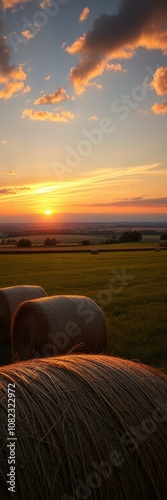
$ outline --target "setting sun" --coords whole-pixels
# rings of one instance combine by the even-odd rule
[[[51,211],[50,210],[46,210],[45,213],[45,215],[51,215]]]

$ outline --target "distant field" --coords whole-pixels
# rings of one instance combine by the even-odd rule
[[[163,251],[159,253],[149,252],[102,253],[98,255],[80,254],[0,255],[0,267],[1,271],[0,282],[0,287],[22,284],[36,284],[44,287],[48,295],[57,294],[68,294],[85,295],[96,301],[105,313],[108,331],[108,338],[107,353],[115,356],[119,356],[130,359],[137,359],[144,363],[163,368],[167,370],[167,260],[167,252]],[[10,362],[9,352],[7,346],[1,346],[0,357],[1,364]]]
[[[101,242],[105,242],[107,239],[107,235],[95,235],[87,234],[79,235],[75,234],[69,235],[63,234],[65,235],[53,234],[49,234],[45,235],[34,235],[26,237],[25,238],[31,239],[32,245],[43,245],[45,240],[48,238],[54,238],[59,241],[58,247],[60,245],[80,245],[82,244],[82,240],[89,240],[91,244],[96,245],[100,245],[101,248]],[[147,237],[143,236],[143,241],[138,243],[134,243],[133,245],[146,245],[153,246],[153,247],[159,244],[159,237],[155,237],[155,238],[153,242],[153,237]],[[15,237],[16,242],[20,240],[22,238],[20,237]],[[119,246],[125,244],[120,244],[118,243]],[[109,238],[111,238],[111,236],[109,233]],[[133,243],[129,243],[130,246]],[[103,246],[106,247],[106,244]],[[0,248],[1,250],[1,246],[0,244]],[[115,243],[114,245],[111,246],[115,246]]]
[[[32,247],[28,248],[21,248],[14,245],[10,245],[6,246],[4,245],[0,245],[0,254],[9,253],[22,253],[41,252],[39,253],[46,252],[52,252],[79,251],[81,252],[86,251],[90,251],[94,248],[98,248],[99,252],[102,251],[108,251],[110,250],[115,252],[116,251],[132,249],[139,249],[144,250],[149,249],[153,249],[159,246],[159,243],[154,242],[150,241],[151,242],[143,241],[142,242],[126,243],[106,244],[94,243],[92,241],[90,245],[83,245],[80,243],[75,242],[73,243],[63,242],[54,247],[46,247],[41,244],[34,244],[32,241]]]

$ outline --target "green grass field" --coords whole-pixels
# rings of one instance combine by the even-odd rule
[[[167,262],[167,252],[156,253],[152,251],[142,252],[111,253],[94,255],[88,254],[68,254],[8,255],[0,255],[0,267],[1,271],[0,282],[0,287],[24,284],[35,284],[44,287],[48,295],[59,294],[68,294],[85,295],[93,299],[103,309],[107,322],[108,336],[107,353],[112,355],[140,361],[147,364],[167,370],[167,274],[166,270]],[[10,363],[10,355],[8,346],[1,345],[0,356],[0,364]]]

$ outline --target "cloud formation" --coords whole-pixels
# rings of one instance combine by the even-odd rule
[[[0,0],[0,6],[4,11],[8,9],[11,9],[15,7],[31,1],[33,0]],[[42,10],[44,10],[46,6],[51,6],[52,4],[52,0],[37,0],[39,5]]]
[[[134,2],[134,0],[123,0],[117,14],[111,15],[103,15],[94,21],[93,29],[75,42],[70,48],[73,53],[109,55],[112,59],[116,55],[116,51],[122,49],[135,49],[140,46],[147,48],[157,48],[157,36],[158,38],[158,48],[160,48],[167,54],[167,34],[164,27],[165,21],[167,18],[167,5],[166,0],[140,0],[140,2]]]
[[[3,28],[3,24],[0,20],[0,98],[5,100],[10,98],[19,91],[24,90],[24,81],[26,80],[27,76],[23,69],[21,65],[17,67],[15,65],[11,65],[10,62],[11,50],[8,46],[6,37],[2,35]]]
[[[126,59],[134,56],[137,48],[141,47],[152,50],[160,49],[165,54],[167,54],[167,32],[165,28],[165,22],[167,19],[167,4],[166,0],[140,0],[140,2],[134,2],[134,0],[122,0],[117,14],[111,15],[103,15],[94,21],[92,30],[86,33],[75,41],[72,45],[67,47],[66,50],[69,54],[77,54],[82,57],[77,66],[71,70],[70,79],[76,88],[76,75],[79,82],[84,76],[84,88],[86,85],[86,76],[88,81],[92,78],[91,63],[92,61],[92,71],[95,66],[95,62],[98,58],[98,67],[103,66],[103,72],[106,68],[104,61],[104,57],[108,62],[117,59]],[[83,67],[85,67],[89,58],[89,71],[83,75]]]
[[[106,65],[106,70],[109,71],[113,71],[115,73],[120,71],[123,72],[127,72],[128,70],[122,67],[123,66],[119,63],[113,64],[107,62]]]
[[[68,111],[63,111],[59,113],[54,112],[42,111],[37,111],[33,109],[25,109],[22,114],[22,118],[28,117],[30,120],[41,121],[59,122],[66,123],[72,123],[76,117],[72,112]]]
[[[156,92],[158,96],[167,95],[167,67],[162,66],[158,68],[153,76],[153,80],[151,81],[150,85]],[[162,115],[167,113],[167,97],[163,102],[154,104],[151,109],[154,114],[158,115]]]
[[[151,109],[154,114],[159,115],[163,115],[167,113],[167,99],[165,100],[161,103],[155,103],[152,107]]]
[[[15,195],[21,193],[25,191],[29,191],[30,189],[30,187],[11,187],[7,188],[1,188],[0,191],[0,195]]]
[[[118,71],[125,71],[119,63],[115,64],[109,64],[108,61],[97,56],[87,56],[78,63],[77,67],[72,68],[70,72],[70,79],[75,89],[77,95],[81,95],[85,91],[88,86],[95,86],[99,89],[103,87],[95,82],[91,83],[90,80],[98,76],[102,75],[105,69],[108,71],[112,71],[115,73]]]
[[[24,89],[24,83],[22,82],[8,82],[2,90],[0,90],[0,99],[7,100],[11,98],[14,94],[16,94]]]
[[[58,90],[51,94],[45,94],[41,97],[40,97],[34,101],[35,106],[36,105],[41,104],[53,104],[61,102],[66,100],[70,98],[71,97],[67,94],[65,89],[63,88],[59,88]]]
[[[130,198],[126,198],[118,200],[113,201],[108,203],[98,203],[82,205],[72,205],[70,206],[87,207],[118,207],[116,206],[123,207],[134,207],[132,206],[139,207],[155,207],[155,206],[159,207],[163,207],[163,208],[167,206],[167,198],[145,198],[145,196],[138,196],[140,197]]]
[[[0,6],[1,6],[3,10],[7,10],[6,9],[15,7],[17,5],[25,3],[30,1],[32,0],[0,0]]]
[[[90,13],[90,9],[91,8],[88,7],[84,8],[80,15],[79,20],[81,22],[83,22],[87,20]]]
[[[70,79],[73,84],[75,88],[76,92],[77,95],[81,95],[89,84],[89,80],[103,74],[105,67],[106,62],[99,57],[98,56],[94,57],[88,56],[79,62],[76,68],[74,67],[71,69],[70,74]]]
[[[163,95],[167,94],[167,67],[160,66],[156,71],[150,84],[151,87],[156,91],[157,95]]]
[[[12,71],[12,67],[10,64],[10,60],[11,50],[8,46],[7,44],[7,40],[5,36],[2,35],[4,26],[2,21],[0,19],[0,73],[2,73],[4,75],[8,75]],[[14,66],[13,67],[14,69]]]
[[[22,31],[21,34],[26,40],[30,40],[31,39],[35,36],[36,32],[31,32],[31,31],[27,29],[27,30]]]

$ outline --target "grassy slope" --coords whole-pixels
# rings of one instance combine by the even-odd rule
[[[167,275],[166,270],[167,252],[155,253],[151,251],[138,253],[133,252],[95,255],[88,254],[30,255],[22,255],[0,256],[0,266],[1,270],[0,287],[21,284],[37,284],[45,288],[48,295],[59,294],[69,294],[86,295],[95,300],[102,308],[107,318],[108,334],[108,340],[107,353],[131,359],[137,359],[150,365],[167,368]],[[9,353],[6,346],[1,346],[0,363],[9,362]]]

